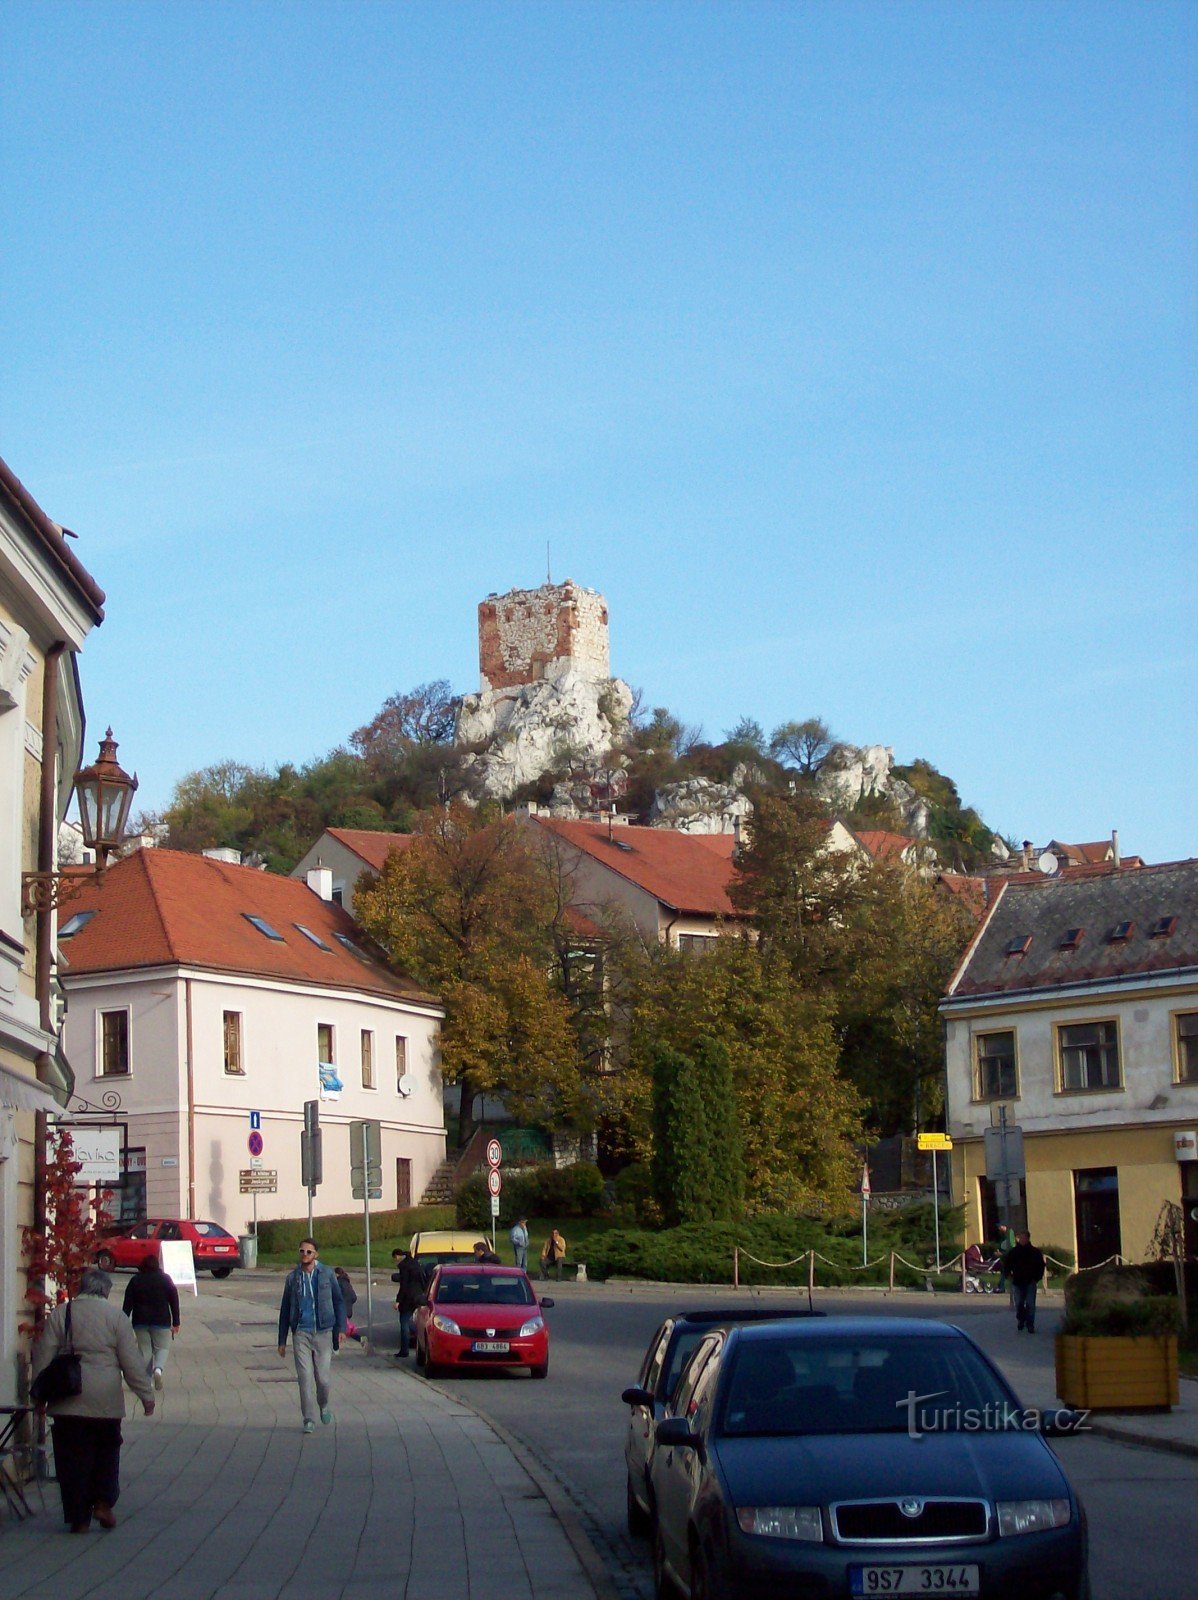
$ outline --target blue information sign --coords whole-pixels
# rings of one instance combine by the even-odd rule
[[[261,1123],[261,1116],[260,1111],[254,1110],[249,1112],[249,1124],[251,1130],[256,1131],[260,1129]]]

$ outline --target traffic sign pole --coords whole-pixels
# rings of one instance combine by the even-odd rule
[[[940,1225],[939,1212],[939,1195],[937,1161],[937,1151],[934,1147],[931,1153],[932,1157],[933,1190],[935,1229],[935,1257],[937,1275],[941,1270]]]

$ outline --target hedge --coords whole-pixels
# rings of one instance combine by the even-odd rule
[[[519,1217],[590,1217],[600,1214],[604,1208],[604,1179],[594,1163],[580,1162],[560,1168],[548,1163],[504,1176],[498,1225],[502,1229],[509,1228]],[[458,1191],[456,1205],[457,1225],[467,1229],[489,1229],[491,1225],[490,1199],[484,1174],[471,1175]]]
[[[428,1229],[451,1228],[455,1225],[453,1208],[446,1206],[425,1206],[396,1210],[371,1212],[371,1239],[407,1238],[413,1232]],[[260,1252],[268,1255],[296,1253],[300,1240],[309,1235],[308,1221],[304,1218],[259,1221],[257,1235]],[[358,1212],[314,1218],[313,1231],[320,1247],[364,1245],[365,1237],[363,1214]]]

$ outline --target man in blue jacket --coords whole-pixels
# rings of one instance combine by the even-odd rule
[[[279,1315],[278,1356],[285,1356],[287,1333],[291,1332],[294,1361],[299,1384],[304,1434],[314,1433],[317,1411],[323,1424],[331,1424],[331,1358],[347,1328],[343,1297],[333,1270],[319,1263],[316,1243],[309,1237],[300,1242],[298,1266],[289,1273],[284,1286]]]

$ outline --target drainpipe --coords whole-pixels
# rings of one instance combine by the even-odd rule
[[[56,864],[57,824],[57,746],[59,662],[67,646],[61,640],[49,648],[44,656],[42,702],[42,746],[38,826],[37,872],[52,872]],[[39,1010],[39,1025],[46,1035],[53,1031],[51,972],[53,953],[51,909],[38,909],[35,921],[35,992]],[[46,1222],[48,1116],[40,1110],[35,1115],[33,1229],[44,1233]],[[37,1080],[48,1085],[52,1083],[51,1056],[41,1051],[36,1060]],[[39,1332],[44,1318],[44,1308],[38,1307],[34,1320]]]
[[[196,1215],[195,1154],[195,1110],[194,1085],[192,980],[188,977],[184,981],[186,1030],[187,1141],[188,1176],[187,1215],[189,1220],[194,1220]]]

